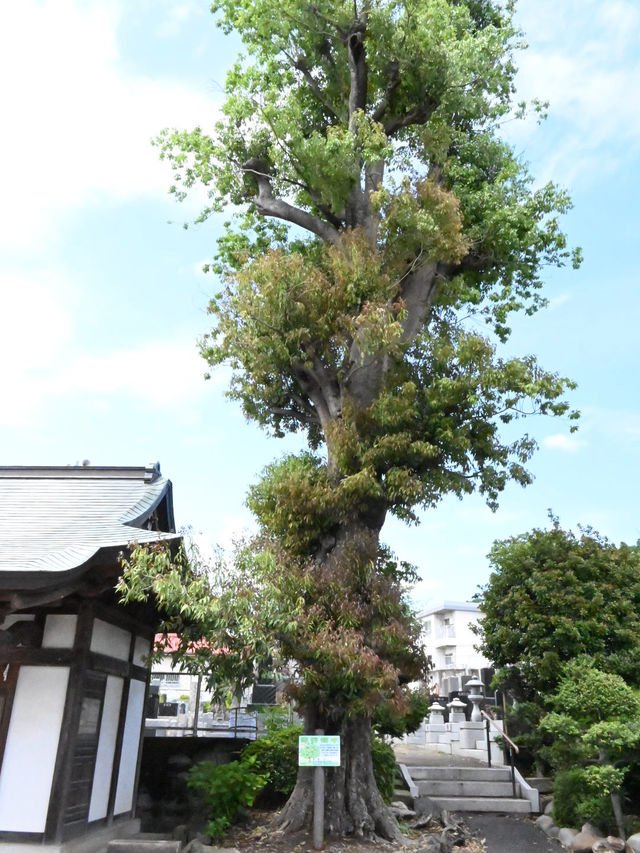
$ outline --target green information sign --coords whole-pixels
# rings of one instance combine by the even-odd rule
[[[301,735],[299,738],[299,766],[322,767],[335,767],[340,766],[340,735]]]

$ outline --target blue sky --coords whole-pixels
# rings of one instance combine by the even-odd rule
[[[239,44],[216,29],[205,0],[19,0],[0,11],[2,203],[0,207],[0,461],[4,464],[138,464],[158,460],[174,482],[176,517],[212,543],[227,544],[250,523],[243,496],[264,465],[294,444],[265,437],[224,395],[225,371],[206,383],[194,342],[207,328],[206,301],[215,284],[200,269],[211,255],[220,224],[217,220],[185,232],[179,225],[197,208],[197,199],[179,208],[166,193],[171,178],[148,141],[164,126],[208,126],[215,120],[224,74]],[[520,0],[518,17],[531,47],[519,57],[521,95],[551,100],[550,119],[540,128],[533,121],[504,129],[541,183],[551,178],[570,188],[575,206],[563,223],[573,243],[583,246],[585,261],[581,271],[549,270],[546,279],[550,308],[537,316],[516,321],[510,348],[517,353],[536,352],[543,365],[575,379],[579,385],[570,400],[583,414],[580,431],[571,437],[566,421],[535,419],[524,425],[541,446],[531,466],[536,479],[530,488],[508,487],[495,514],[480,499],[446,500],[414,529],[390,522],[383,533],[398,555],[417,564],[423,577],[414,599],[467,599],[488,577],[487,553],[493,540],[545,525],[550,507],[566,526],[590,524],[615,541],[635,542],[640,536],[637,495],[640,454],[639,289],[636,249],[640,227],[640,55],[640,5],[630,0]]]

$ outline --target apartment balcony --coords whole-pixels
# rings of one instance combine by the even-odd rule
[[[434,643],[437,647],[442,646],[451,645],[451,641],[456,639],[456,634],[454,626],[445,626],[436,630],[434,638]]]

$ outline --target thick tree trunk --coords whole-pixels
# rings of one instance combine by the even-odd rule
[[[371,756],[371,728],[370,719],[365,717],[354,717],[344,722],[341,738],[341,767],[325,769],[325,834],[329,836],[343,836],[350,835],[369,838],[380,837],[399,842],[404,838],[395,819],[381,797],[374,778]],[[308,768],[300,768],[296,786],[289,800],[276,821],[282,829],[293,831],[311,826],[313,814],[313,796],[312,771]]]

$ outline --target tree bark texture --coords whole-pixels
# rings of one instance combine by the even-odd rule
[[[379,793],[373,773],[371,754],[371,725],[369,717],[351,717],[343,723],[341,739],[341,767],[325,768],[325,836],[341,836],[350,835],[372,839],[378,837],[400,842],[404,839],[395,819]],[[293,831],[311,827],[313,803],[312,772],[310,768],[300,768],[296,786],[290,798],[277,819],[277,824],[283,829]]]

